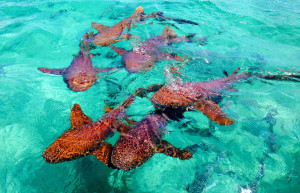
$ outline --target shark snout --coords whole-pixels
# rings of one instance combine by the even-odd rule
[[[76,77],[68,79],[67,82],[69,88],[74,91],[84,91],[88,89],[92,86],[93,86],[98,77],[94,76],[89,76],[81,75]]]

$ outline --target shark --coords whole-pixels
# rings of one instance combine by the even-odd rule
[[[131,29],[132,25],[136,23],[143,22],[147,19],[152,18],[159,20],[159,21],[172,20],[180,24],[185,23],[196,25],[198,25],[198,23],[189,20],[181,19],[177,19],[169,17],[164,16],[162,12],[155,12],[151,14],[145,14],[142,6],[138,6],[140,7],[137,7],[133,14],[127,18],[126,18],[114,25],[110,27],[99,23],[93,22],[91,24],[92,27],[98,31],[99,32],[95,34],[94,35],[92,31],[89,36],[88,41],[92,42],[96,45],[101,46],[108,46],[114,43],[125,40],[129,40],[132,35],[128,33]],[[127,33],[123,32],[127,29]]]
[[[144,14],[144,9],[140,6],[139,6],[130,17],[126,18],[114,25],[110,27],[94,22],[91,23],[91,26],[99,32],[95,34],[91,32],[89,36],[89,41],[91,41],[95,44],[99,46],[109,46],[109,45],[120,41],[127,40],[129,39],[131,35],[127,33],[123,33],[126,27],[128,31],[130,31],[132,23],[137,22],[141,19],[143,14]]]
[[[224,78],[215,79],[207,81],[189,82],[184,83],[180,82],[175,82],[164,86],[163,84],[151,85],[147,89],[139,88],[139,96],[143,97],[147,96],[147,92],[155,92],[150,99],[156,108],[163,109],[171,111],[175,111],[181,113],[191,109],[196,109],[200,111],[211,120],[215,122],[220,125],[230,125],[234,124],[234,120],[228,117],[222,110],[218,104],[225,95],[224,94],[225,91],[238,91],[233,86],[233,84],[239,81],[246,80],[252,77],[258,77],[263,79],[272,80],[284,80],[291,81],[300,82],[300,75],[293,74],[291,75],[266,75],[254,74],[247,72],[241,74],[237,74],[240,68],[236,68],[231,75]],[[223,74],[228,75],[227,72]]]
[[[114,169],[131,170],[141,165],[147,161],[156,153],[164,153],[165,155],[184,160],[192,158],[193,154],[187,149],[181,150],[175,147],[167,141],[162,139],[164,132],[164,130],[169,120],[164,114],[157,112],[147,115],[145,118],[138,122],[126,119],[126,115],[124,115],[124,109],[130,105],[134,99],[132,96],[127,99],[118,107],[114,109],[110,108],[106,108],[106,114],[100,119],[94,122],[86,115],[83,112],[78,104],[74,105],[71,111],[71,128],[65,132],[46,149],[42,155],[45,161],[49,163],[58,163],[73,160],[88,155],[93,155],[100,161],[109,167]],[[115,145],[105,142],[106,137],[115,132],[116,130],[121,134]],[[130,123],[135,125],[131,126],[120,121],[121,116],[124,118]]]
[[[188,148],[181,150],[175,147],[167,141],[162,139],[164,131],[169,119],[160,112],[154,112],[156,113],[149,114],[139,122],[135,122],[133,126],[124,126],[118,130],[121,134],[119,138],[114,146],[106,142],[101,146],[93,153],[96,157],[99,160],[109,167],[115,169],[121,169],[126,171],[134,169],[148,161],[154,154],[158,153],[162,153],[168,156],[185,160],[192,158],[193,154],[187,149]]]
[[[92,60],[93,55],[89,52],[89,46],[85,44],[86,52],[83,48],[83,43],[81,43],[80,49],[79,53],[75,56],[71,63],[69,67],[65,68],[56,69],[44,68],[41,67],[37,69],[44,73],[58,75],[62,75],[63,77],[64,82],[67,84],[68,88],[75,92],[84,91],[88,89],[92,86],[93,86],[96,81],[96,80],[100,77],[96,75],[101,72],[111,71],[117,69],[117,67],[105,68],[99,68],[93,67]]]
[[[165,128],[168,122],[168,118],[163,115],[165,114],[157,113],[158,112],[148,115],[125,133],[121,133],[121,136],[113,147],[111,152],[111,156],[110,160],[112,165],[119,169],[130,170],[135,168],[141,165],[151,158],[155,153],[162,153],[169,156],[182,160],[186,160],[192,158],[193,154],[187,149],[181,150],[175,147],[167,141],[162,139]]]
[[[93,155],[97,149],[97,157],[99,160],[99,147],[102,146],[101,150],[105,152],[106,145],[104,141],[107,137],[113,134],[117,129],[122,128],[123,123],[126,118],[125,111],[135,99],[135,94],[133,94],[123,101],[120,105],[109,112],[105,113],[99,120],[93,121],[88,116],[84,114],[79,104],[75,104],[72,109],[70,114],[71,128],[67,130],[59,137],[44,151],[42,155],[45,161],[49,163],[57,163],[72,160],[88,155]],[[103,153],[103,156],[108,155]],[[105,160],[105,157],[102,158]]]
[[[109,47],[122,56],[122,63],[125,68],[128,72],[137,73],[142,71],[146,71],[152,68],[158,60],[170,59],[182,62],[184,61],[184,58],[174,54],[170,54],[160,50],[160,48],[169,46],[173,43],[184,42],[189,42],[194,35],[192,34],[185,36],[178,37],[174,31],[168,26],[166,26],[163,31],[161,35],[152,37],[145,41],[142,45],[131,50],[127,50],[113,46]]]

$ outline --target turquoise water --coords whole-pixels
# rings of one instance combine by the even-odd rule
[[[108,1],[30,1],[0,1],[0,126],[0,192],[181,192],[250,192],[292,192],[300,192],[300,85],[292,82],[262,81],[255,79],[250,82],[242,82],[235,85],[239,92],[228,94],[220,104],[222,108],[236,123],[231,126],[221,126],[210,123],[202,113],[197,111],[186,112],[183,120],[169,124],[164,138],[177,147],[183,148],[190,146],[195,152],[192,159],[183,161],[160,154],[155,154],[148,162],[133,170],[125,172],[108,168],[92,156],[58,164],[47,164],[40,154],[70,126],[69,119],[70,107],[78,102],[86,114],[95,120],[103,115],[105,106],[115,106],[138,87],[145,87],[154,83],[161,83],[165,81],[164,66],[168,67],[177,64],[171,61],[163,61],[146,73],[130,74],[123,69],[99,79],[95,85],[85,92],[74,92],[69,90],[60,76],[44,74],[38,71],[37,67],[63,68],[68,66],[79,49],[79,41],[85,32],[93,30],[89,23],[97,22],[110,26],[127,17],[140,5],[144,7],[145,12],[163,11],[166,16],[189,19],[201,25],[178,24],[171,21],[163,22],[153,21],[137,24],[130,32],[139,37],[126,42],[120,42],[114,45],[129,49],[143,40],[160,34],[165,25],[170,25],[180,36],[195,32],[199,37],[208,35],[208,43],[203,46],[192,43],[180,43],[171,48],[190,59],[181,71],[183,80],[206,80],[223,77],[222,70],[231,72],[237,67],[241,67],[242,71],[252,71],[264,74],[274,73],[283,74],[285,70],[300,71],[300,1],[245,0],[219,1],[178,1]],[[102,52],[101,56],[93,58],[94,65],[100,67],[119,66],[122,58],[108,48],[100,48],[92,52]],[[154,109],[148,99],[137,99],[127,112],[137,121]],[[117,133],[110,141],[115,141],[118,137]]]

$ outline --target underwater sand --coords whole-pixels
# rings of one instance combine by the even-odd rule
[[[114,44],[129,49],[146,39],[160,34],[165,26],[170,25],[179,36],[195,32],[199,37],[208,36],[207,44],[203,46],[192,43],[183,43],[174,45],[173,50],[192,60],[183,66],[181,78],[185,81],[209,80],[224,77],[222,71],[232,72],[235,68],[240,67],[242,71],[249,71],[265,74],[284,74],[279,69],[300,71],[300,1],[265,0],[201,1],[176,0],[172,1],[73,1],[31,1],[0,1],[0,142],[0,192],[79,192],[148,192],[181,193],[190,192],[225,193],[246,192],[300,192],[300,84],[291,82],[262,81],[257,78],[249,82],[241,82],[234,85],[240,92],[228,93],[219,106],[236,122],[231,126],[222,126],[212,123],[199,111],[186,112],[183,120],[169,124],[164,139],[180,148],[191,146],[195,151],[192,159],[184,161],[161,154],[155,154],[148,162],[131,171],[114,170],[109,168],[92,156],[88,156],[72,161],[55,164],[46,163],[41,156],[43,151],[70,126],[69,118],[70,108],[75,103],[80,104],[84,112],[95,120],[103,115],[105,106],[116,106],[137,88],[170,81],[162,72],[177,63],[173,61],[163,61],[146,73],[130,74],[123,69],[117,72],[99,79],[95,85],[85,92],[74,92],[68,89],[61,76],[44,74],[37,70],[38,67],[60,68],[68,67],[79,48],[79,41],[85,32],[93,30],[89,23],[97,22],[110,26],[127,17],[140,5],[144,7],[146,14],[161,10],[167,16],[193,20],[201,25],[179,24],[171,21],[163,22],[149,20],[145,23],[137,24],[130,32],[140,38]],[[94,65],[98,67],[121,66],[121,57],[105,46],[92,52],[102,52],[101,56],[93,58]],[[150,101],[145,98],[136,100],[127,112],[133,119],[139,120],[154,109]],[[116,133],[109,141],[115,142],[120,134]]]

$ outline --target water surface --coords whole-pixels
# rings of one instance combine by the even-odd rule
[[[145,87],[151,84],[165,82],[164,66],[177,65],[171,61],[160,62],[156,67],[145,73],[139,74],[129,74],[124,69],[99,79],[95,85],[85,92],[74,92],[68,89],[60,76],[44,74],[38,71],[37,67],[63,68],[68,66],[79,49],[79,41],[85,32],[94,31],[90,26],[90,22],[98,22],[110,26],[127,17],[140,5],[144,7],[145,12],[163,11],[166,16],[189,19],[201,25],[180,24],[170,21],[165,22],[149,21],[136,25],[130,32],[139,37],[130,41],[118,43],[114,45],[129,49],[146,39],[160,34],[165,26],[169,24],[180,36],[195,32],[199,37],[208,36],[207,44],[203,46],[189,43],[176,44],[172,49],[192,60],[183,67],[181,78],[185,81],[208,80],[223,77],[222,71],[232,72],[235,68],[240,67],[242,71],[251,71],[264,74],[276,73],[283,74],[285,70],[300,71],[300,2],[291,0],[221,1],[217,0],[201,1],[176,0],[170,1],[76,1],[0,1],[0,119],[0,192],[170,192],[246,192],[250,190],[260,192],[300,192],[300,186],[300,127],[300,88],[298,83],[271,81],[262,81],[254,78],[251,82],[240,82],[235,85],[239,92],[229,93],[219,105],[236,123],[231,126],[221,126],[210,123],[202,113],[197,111],[186,112],[183,121],[169,123],[164,138],[177,147],[184,148],[190,145],[195,152],[192,159],[183,161],[160,154],[154,155],[148,162],[133,170],[127,172],[108,168],[92,156],[58,164],[47,164],[40,155],[48,146],[70,126],[69,119],[70,107],[76,103],[80,104],[84,112],[95,120],[104,114],[104,106],[115,106],[138,87]],[[102,55],[93,59],[94,65],[98,67],[120,66],[121,57],[108,48],[98,48]],[[127,113],[138,120],[154,109],[148,99],[137,99]],[[110,141],[115,141],[118,137],[117,133]]]

